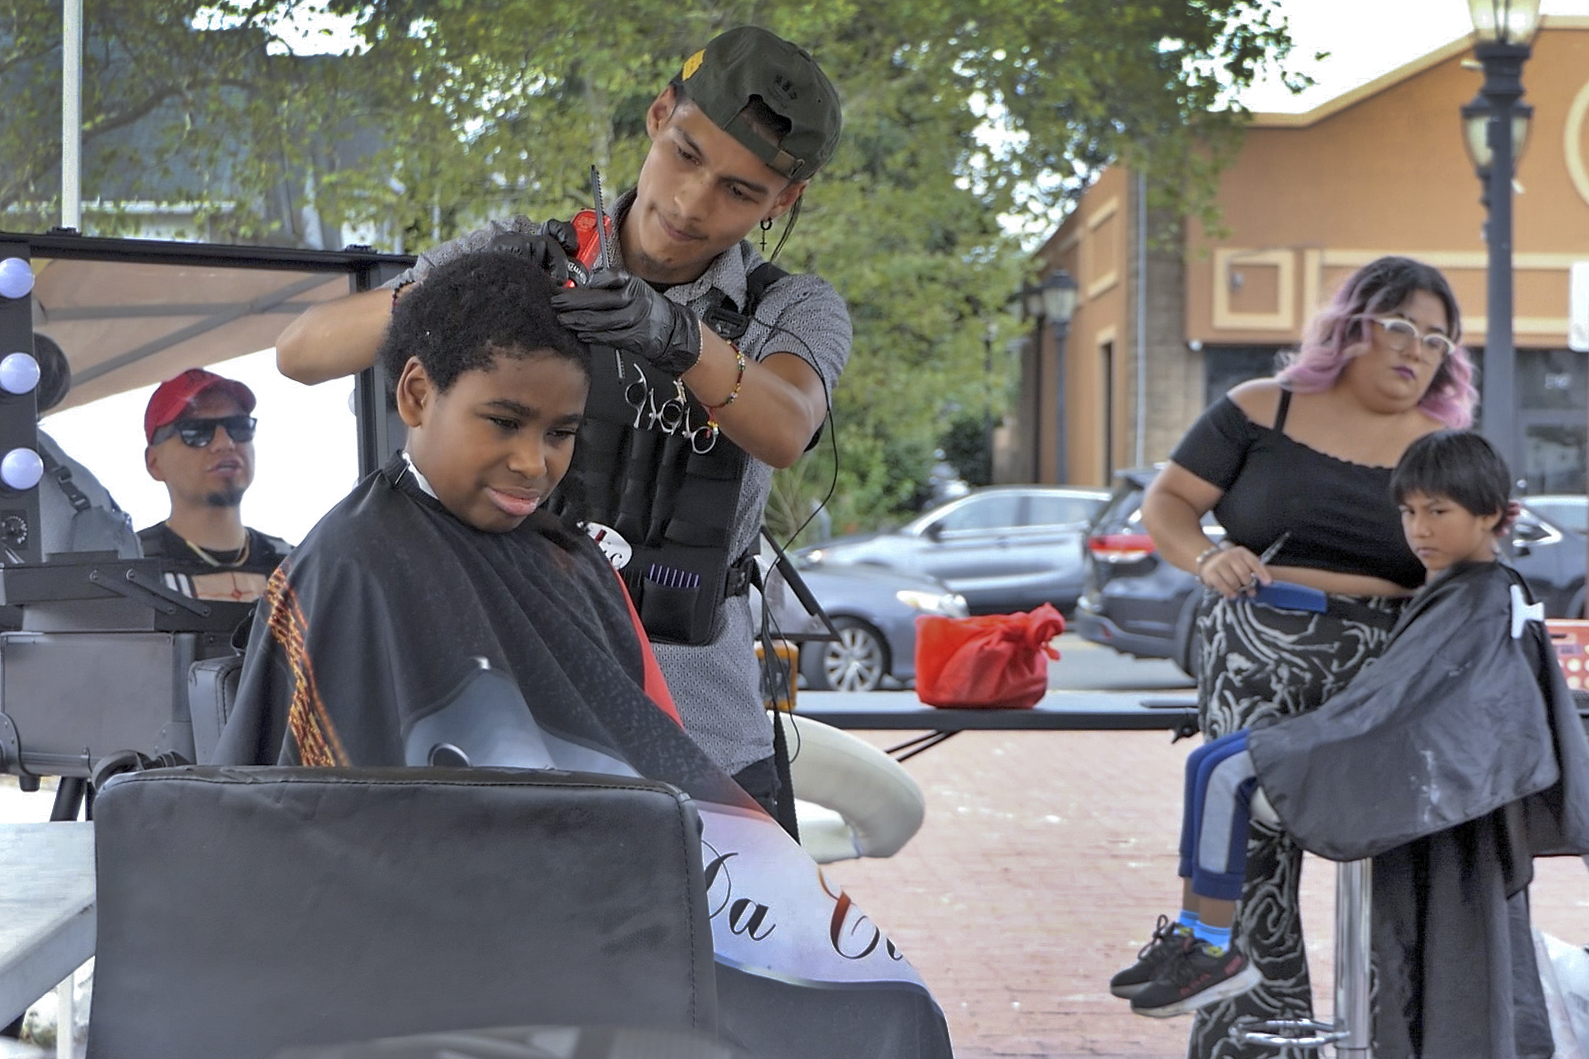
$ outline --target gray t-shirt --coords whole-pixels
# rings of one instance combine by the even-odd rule
[[[711,643],[695,646],[656,643],[653,647],[687,731],[716,763],[731,774],[772,754],[772,730],[763,706],[753,642],[758,628],[746,595],[730,596],[719,610]],[[768,288],[755,310],[750,326],[736,345],[748,358],[758,360],[780,352],[797,354],[819,373],[830,396],[847,360],[853,333],[845,302],[829,283],[813,275],[789,275]],[[672,301],[703,312],[711,305],[710,291],[719,289],[738,305],[744,305],[748,276],[764,260],[746,239],[718,256],[698,280],[670,287],[664,294]],[[770,489],[773,467],[750,457],[731,525],[729,555],[742,555],[755,546]],[[422,278],[429,269],[464,253],[483,249],[502,232],[536,233],[540,224],[522,216],[495,222],[420,255],[414,268],[393,279],[389,285]],[[632,191],[614,204],[611,213],[619,222],[633,200]]]

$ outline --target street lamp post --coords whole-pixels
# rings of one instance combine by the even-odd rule
[[[986,462],[986,471],[984,484],[991,484],[994,480],[994,430],[993,407],[993,341],[997,328],[991,319],[984,323],[984,447]]]
[[[1032,395],[1031,482],[1036,483],[1041,481],[1041,438],[1042,426],[1040,417],[1042,380],[1042,327],[1044,315],[1041,286],[1023,285],[1017,295],[1023,320],[1033,321],[1033,328],[1030,340],[1033,370],[1032,379]]]
[[[1033,336],[1034,360],[1034,410],[1040,409],[1041,362],[1041,322],[1046,318],[1053,330],[1056,346],[1054,391],[1056,395],[1056,481],[1062,485],[1068,479],[1068,458],[1066,442],[1066,381],[1065,358],[1068,329],[1077,301],[1078,289],[1076,281],[1061,268],[1047,274],[1038,286],[1024,286],[1020,292],[1024,314],[1035,321]],[[1034,413],[1034,442],[1033,481],[1040,480],[1040,443],[1041,426]]]
[[[1488,254],[1486,339],[1482,381],[1482,410],[1484,431],[1516,475],[1522,474],[1517,442],[1513,313],[1513,241],[1512,186],[1517,160],[1526,141],[1532,108],[1522,102],[1521,68],[1531,53],[1530,42],[1538,25],[1540,0],[1468,0],[1476,37],[1475,53],[1486,75],[1478,97],[1461,109],[1466,148],[1484,189],[1482,199],[1488,212],[1485,233]]]

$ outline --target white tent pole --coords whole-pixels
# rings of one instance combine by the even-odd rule
[[[81,189],[80,182],[81,126],[82,4],[82,0],[63,0],[63,92],[62,117],[62,226],[81,231]]]

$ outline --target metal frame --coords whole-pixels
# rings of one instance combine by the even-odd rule
[[[48,654],[51,664],[0,667],[10,688],[16,675],[26,701],[8,704],[0,693],[0,770],[15,773],[25,789],[36,789],[38,775],[62,775],[54,819],[75,818],[92,762],[87,750],[66,761],[46,738],[40,748],[25,745],[9,713],[45,711],[64,730],[47,733],[63,745],[82,728],[81,746],[87,747],[105,712],[118,709],[134,727],[149,723],[154,743],[166,742],[187,721],[186,661],[227,649],[227,637],[251,606],[190,599],[166,587],[156,560],[122,560],[104,553],[53,556],[50,563],[41,563],[38,489],[16,492],[0,488],[0,604],[20,608],[21,632],[0,634],[0,649],[14,646]],[[350,292],[366,291],[411,265],[413,258],[356,247],[340,251],[94,237],[58,230],[42,234],[0,232],[0,257],[290,272],[348,276]],[[76,382],[102,375],[252,313],[271,311],[298,290],[297,285],[262,302],[236,303],[197,302],[166,307],[196,320],[78,375]],[[51,667],[71,669],[107,641],[139,660],[119,696],[65,694],[67,673],[55,681]],[[360,380],[356,405],[361,469],[373,469],[392,440],[382,381],[370,370]],[[36,394],[0,394],[0,453],[16,448],[38,449]],[[33,351],[33,295],[0,300],[0,352]],[[171,703],[161,706],[156,688],[169,679]],[[152,316],[162,308],[152,305],[137,312]],[[154,745],[127,749],[160,750]]]

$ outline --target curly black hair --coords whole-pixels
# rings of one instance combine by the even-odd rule
[[[445,393],[466,370],[489,370],[498,354],[522,359],[552,355],[575,362],[589,376],[590,356],[587,346],[558,320],[549,300],[557,288],[542,268],[516,253],[490,250],[462,255],[434,268],[397,301],[377,356],[393,387],[410,357],[417,357],[436,388]]]

